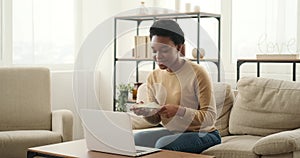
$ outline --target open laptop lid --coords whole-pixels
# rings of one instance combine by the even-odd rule
[[[85,138],[86,138],[87,148],[90,150],[100,151],[103,152],[119,154],[123,155],[136,156],[136,152],[133,135],[131,122],[129,114],[122,112],[116,112],[97,110],[81,109],[80,114],[84,128]]]

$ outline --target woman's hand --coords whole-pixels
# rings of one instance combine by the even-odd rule
[[[133,104],[133,107],[129,110],[133,111],[136,115],[147,117],[152,116],[156,114],[160,111],[160,108],[147,108],[135,106]],[[143,104],[143,102],[139,102],[141,103],[137,103],[139,104]]]
[[[174,117],[176,115],[179,108],[179,105],[169,104],[167,104],[163,106],[162,107],[159,112],[159,114],[163,117],[167,118]]]

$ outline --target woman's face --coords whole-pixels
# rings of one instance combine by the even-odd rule
[[[155,60],[160,68],[161,69],[166,69],[168,68],[172,70],[172,66],[175,62],[179,60],[179,55],[177,47],[174,43],[170,38],[170,37],[159,36],[155,35],[156,36],[152,36],[151,45],[154,54],[153,55],[154,60]]]

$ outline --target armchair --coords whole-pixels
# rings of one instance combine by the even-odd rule
[[[73,115],[71,111],[67,110],[63,110],[51,111],[50,90],[50,73],[48,68],[6,68],[2,67],[0,70],[0,153],[1,157],[12,158],[19,158],[26,157],[28,148],[31,147],[56,143],[72,140],[73,134]]]

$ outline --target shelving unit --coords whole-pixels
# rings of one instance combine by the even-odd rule
[[[117,37],[118,21],[124,20],[127,21],[131,21],[136,22],[137,27],[136,31],[136,35],[139,35],[140,24],[144,21],[155,21],[161,19],[176,19],[174,20],[183,19],[187,19],[192,18],[197,20],[197,49],[199,50],[200,46],[200,19],[203,18],[213,18],[217,20],[218,22],[218,34],[217,59],[200,59],[200,56],[198,51],[196,59],[190,59],[193,61],[197,62],[198,64],[201,62],[211,62],[215,64],[217,68],[218,73],[217,77],[218,76],[217,80],[220,81],[220,34],[221,18],[220,14],[216,14],[200,12],[190,12],[188,13],[179,13],[157,14],[149,15],[127,16],[119,16],[114,18],[114,76],[113,81],[114,79],[113,92],[113,110],[117,109],[116,108],[116,75],[117,77],[116,69],[116,65],[118,61],[121,61],[136,62],[136,80],[138,83],[139,79],[138,66],[140,62],[147,61],[152,61],[154,60],[152,59],[146,59],[124,58],[117,58]],[[155,63],[153,62],[153,70],[155,67]]]

